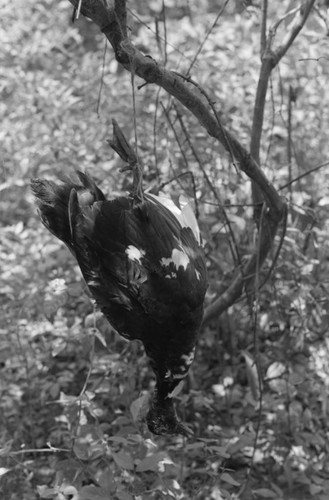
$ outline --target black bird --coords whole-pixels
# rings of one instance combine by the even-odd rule
[[[146,419],[149,429],[156,434],[189,434],[189,429],[179,421],[173,403],[173,398],[186,375],[193,360],[197,337],[203,313],[203,303],[207,285],[206,266],[198,225],[191,208],[186,202],[179,208],[169,198],[143,193],[108,200],[89,175],[78,172],[79,182],[66,179],[57,183],[42,179],[32,179],[32,189],[36,198],[42,222],[50,232],[65,243],[76,259],[91,293],[100,309],[111,324],[122,336],[129,340],[138,339],[142,342],[156,377],[156,385]]]

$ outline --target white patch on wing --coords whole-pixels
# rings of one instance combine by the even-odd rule
[[[189,366],[190,365],[191,365],[194,359],[195,353],[195,348],[193,348],[193,350],[188,354],[183,354],[181,357],[181,358],[185,365]]]
[[[182,228],[186,227],[191,229],[198,243],[201,245],[202,242],[200,232],[197,221],[192,208],[188,201],[184,196],[180,196],[179,203],[181,208],[177,207],[175,203],[171,199],[164,196],[158,196],[148,193],[147,195],[150,200],[153,201],[152,198],[156,200],[168,209],[176,218],[179,222]]]
[[[97,279],[98,278],[98,274],[94,271],[90,270],[88,271],[88,275],[92,277],[93,279]]]
[[[166,274],[165,277],[167,279],[173,279],[177,278],[177,273],[173,272],[169,273],[171,274]]]
[[[160,263],[164,266],[168,266],[172,263],[176,268],[177,270],[181,265],[185,271],[187,267],[190,262],[188,255],[184,252],[178,249],[174,248],[172,252],[172,253],[171,257],[167,258],[162,258]]]
[[[153,202],[152,198],[156,200],[161,204],[164,206],[173,213],[178,220],[181,214],[181,210],[180,209],[173,201],[173,200],[165,196],[159,195],[161,196],[157,196],[150,193],[146,194]]]
[[[91,286],[95,287],[99,285],[99,284],[100,283],[95,280],[90,280],[88,281],[87,282],[88,286]]]
[[[129,259],[135,262],[141,263],[141,258],[145,255],[145,251],[136,247],[132,245],[130,245],[126,248],[125,253],[127,254]]]
[[[198,280],[202,279],[201,278],[201,275],[199,271],[195,269],[195,273]]]
[[[87,281],[87,285],[90,286],[95,287],[99,286],[99,278],[98,274],[94,271],[91,270],[88,272],[89,278]]]
[[[167,396],[168,398],[172,398],[176,396],[177,396],[182,389],[184,384],[184,380],[181,380],[171,393],[170,392]]]
[[[187,375],[187,371],[184,372],[186,373],[178,374],[173,374],[172,377],[174,379],[182,379],[186,377]]]
[[[198,223],[191,206],[188,202],[185,197],[181,196],[180,195],[179,202],[182,209],[181,214],[181,224],[185,227],[190,227],[198,243],[201,244],[201,237],[199,228]]]

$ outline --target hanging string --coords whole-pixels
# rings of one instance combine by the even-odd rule
[[[99,116],[99,112],[101,100],[101,96],[104,84],[105,64],[106,60],[107,46],[107,40],[105,37],[105,45],[103,54],[102,69],[102,74],[101,79],[98,96],[97,103],[97,109],[96,107],[98,118]]]
[[[143,169],[138,159],[138,146],[137,123],[136,103],[135,86],[135,69],[133,60],[132,56],[130,60],[131,82],[132,92],[133,114],[134,137],[135,143],[135,152],[137,160],[136,164],[132,166],[133,172],[133,183],[134,195],[138,197],[143,202]]]

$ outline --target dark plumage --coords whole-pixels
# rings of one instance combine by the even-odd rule
[[[128,340],[138,339],[142,341],[156,376],[156,386],[147,417],[148,428],[155,434],[187,433],[186,427],[178,420],[172,399],[179,384],[185,377],[193,360],[198,331],[202,318],[204,297],[206,289],[206,266],[197,223],[191,208],[186,202],[180,210],[170,199],[147,194],[140,197],[130,196],[108,200],[87,174],[78,173],[80,184],[67,180],[58,183],[39,179],[32,180],[32,189],[37,201],[42,221],[49,230],[66,244],[77,260],[90,291],[101,311],[117,331]]]

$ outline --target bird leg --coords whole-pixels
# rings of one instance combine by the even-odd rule
[[[112,121],[113,125],[113,138],[107,141],[114,151],[119,155],[121,159],[127,163],[127,165],[121,169],[121,172],[132,171],[133,175],[133,179],[132,192],[133,197],[139,201],[143,201],[143,191],[142,187],[143,175],[143,171],[136,154],[133,148],[129,144],[117,122],[113,119]]]
[[[173,399],[180,391],[182,387],[192,361],[191,356],[183,355],[175,359],[167,360],[166,364],[159,362],[150,361],[156,376],[157,381],[149,411],[146,418],[149,429],[155,434],[182,434],[186,436],[191,435],[191,430],[179,420],[174,406]],[[194,349],[191,351],[194,356]]]
[[[129,165],[133,165],[138,162],[136,154],[133,148],[129,144],[117,122],[113,118],[112,122],[113,126],[113,137],[107,141],[113,150],[119,155],[121,159]]]
[[[151,401],[149,410],[146,419],[149,430],[153,433],[158,435],[169,434],[181,434],[187,436],[193,435],[193,432],[179,420],[174,406],[172,397],[161,397],[158,392],[158,389],[156,388]]]

